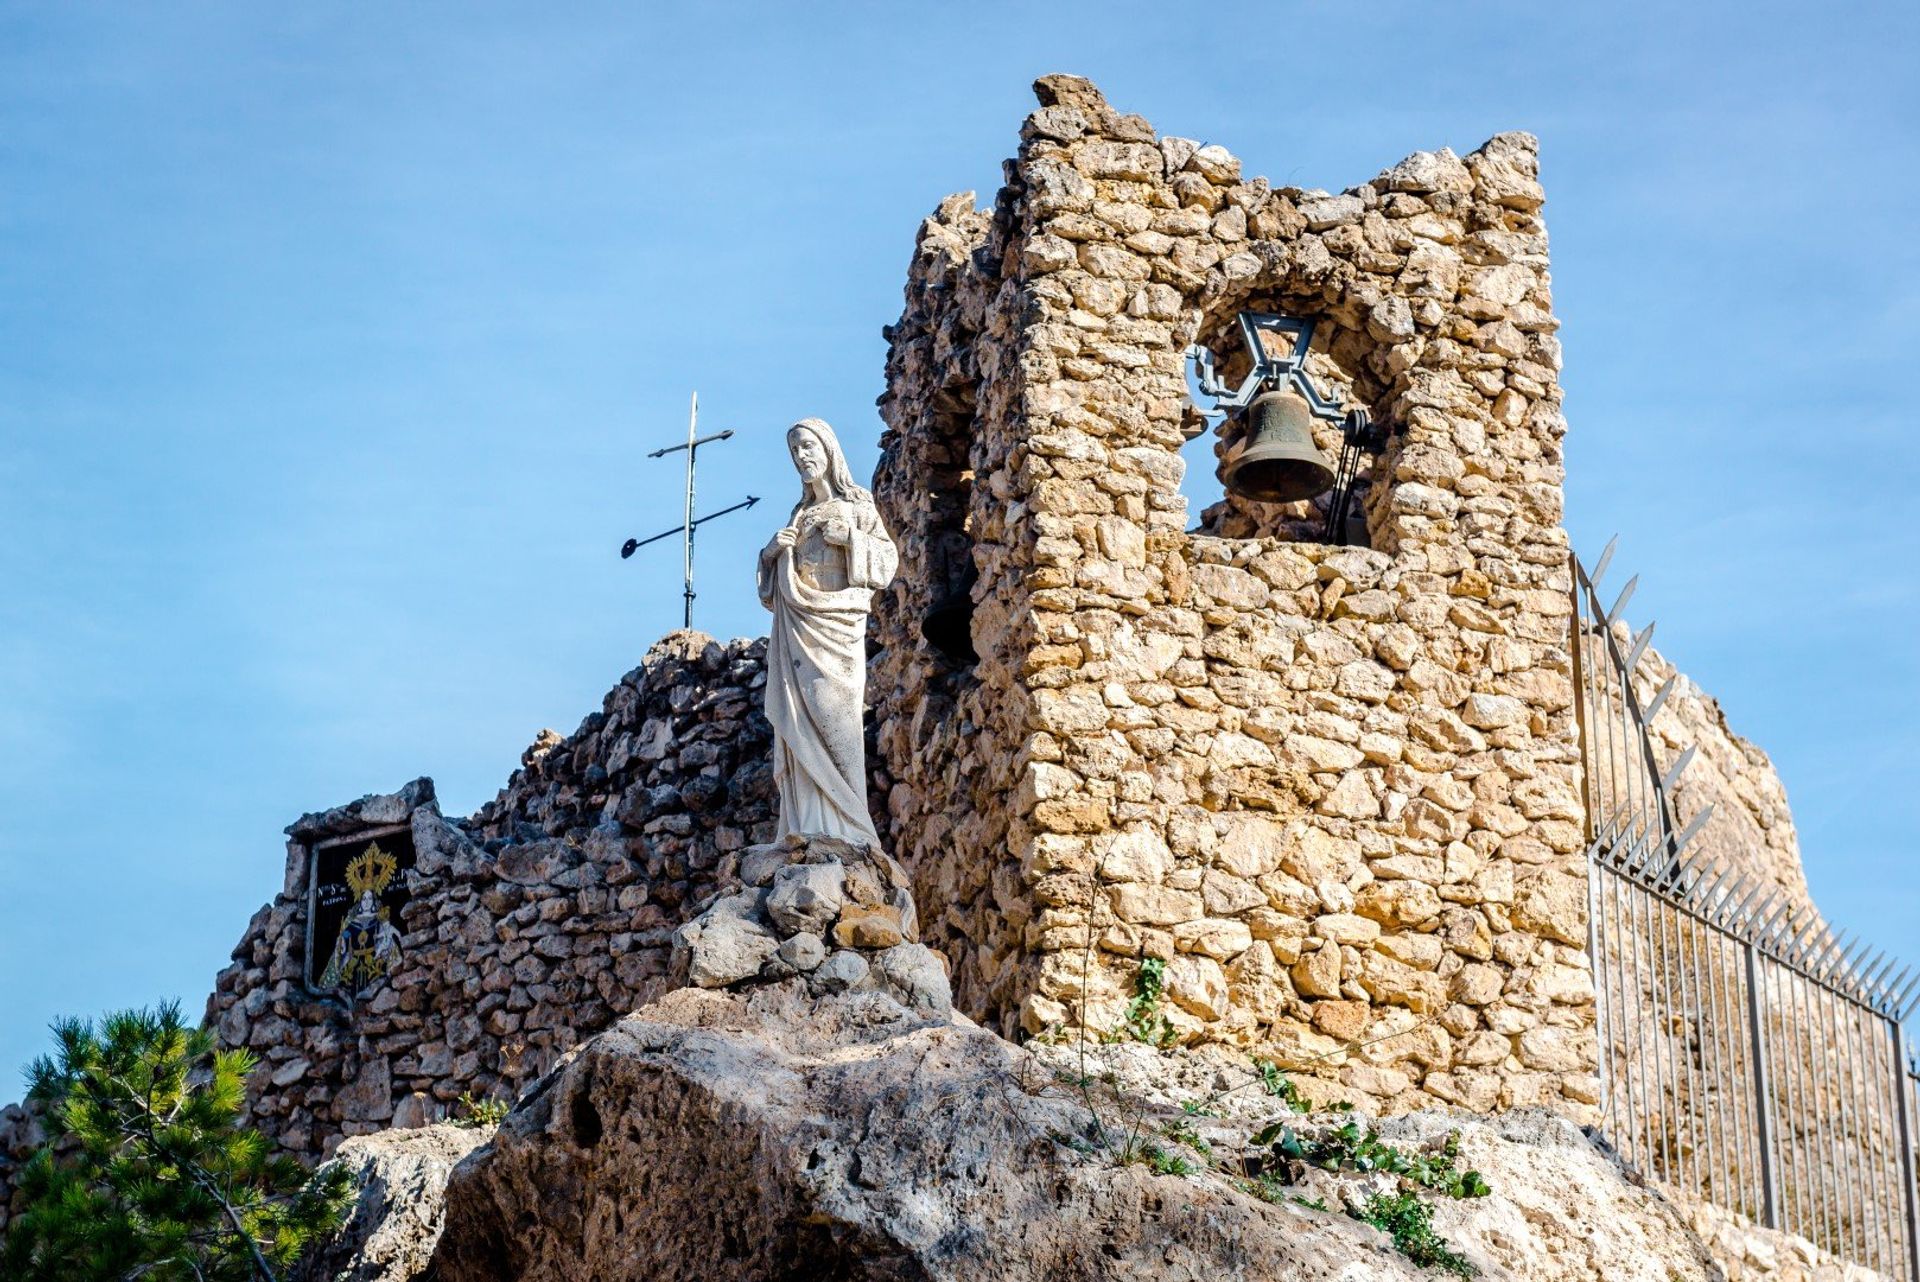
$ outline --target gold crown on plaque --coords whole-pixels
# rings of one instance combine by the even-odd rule
[[[355,897],[370,892],[377,895],[385,890],[398,870],[397,857],[383,850],[377,842],[370,845],[366,851],[348,863],[345,873],[346,881]]]

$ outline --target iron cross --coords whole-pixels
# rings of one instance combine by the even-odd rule
[[[698,518],[694,518],[696,456],[699,445],[730,439],[734,435],[731,429],[701,437],[697,433],[698,401],[697,390],[692,397],[686,442],[651,452],[646,457],[656,459],[683,450],[687,453],[685,476],[685,504],[682,524],[644,539],[629,539],[622,545],[621,558],[629,558],[637,548],[679,532],[683,538],[684,613],[683,626],[691,629],[691,612],[694,599],[694,532],[698,524],[756,504],[759,498],[750,495],[742,502]]]

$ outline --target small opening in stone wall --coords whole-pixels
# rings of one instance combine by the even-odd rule
[[[1189,533],[1212,533],[1214,526],[1224,514],[1220,509],[1226,498],[1224,486],[1218,475],[1218,435],[1216,431],[1217,416],[1206,416],[1191,408],[1184,424],[1189,437],[1180,450],[1183,472],[1180,489],[1188,504]]]
[[[1335,498],[1333,490],[1291,503],[1260,503],[1228,489],[1221,475],[1225,450],[1238,446],[1241,426],[1223,415],[1202,416],[1197,409],[1189,411],[1189,440],[1180,453],[1187,469],[1182,488],[1196,517],[1191,532],[1230,538],[1271,538],[1303,542],[1326,542]],[[1226,386],[1238,387],[1251,366],[1237,323],[1240,311],[1277,313],[1317,322],[1306,368],[1320,395],[1341,405],[1368,407],[1381,390],[1365,365],[1373,345],[1365,333],[1324,312],[1324,305],[1280,294],[1262,294],[1248,299],[1204,325],[1198,340],[1214,352],[1217,372]],[[1358,456],[1344,522],[1339,522],[1335,540],[1360,547],[1371,545],[1365,505],[1375,459],[1363,453]],[[1311,431],[1328,467],[1337,471],[1342,461],[1342,424],[1314,419]]]
[[[970,462],[977,386],[963,384],[943,390],[937,402],[931,444],[926,456],[927,477],[926,608],[921,620],[921,635],[952,676],[970,677],[977,658],[971,632],[977,576],[970,523],[970,512],[974,474]]]

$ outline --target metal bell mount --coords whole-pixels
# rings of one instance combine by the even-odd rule
[[[1212,350],[1197,343],[1186,352],[1198,389],[1239,424],[1238,442],[1224,457],[1217,473],[1227,491],[1254,502],[1290,503],[1334,491],[1327,515],[1326,542],[1344,542],[1346,515],[1357,476],[1360,453],[1378,453],[1385,441],[1363,408],[1347,409],[1322,397],[1304,373],[1315,322],[1271,313],[1243,312],[1237,317],[1252,367],[1237,388],[1228,388],[1217,375]],[[1341,455],[1337,463],[1319,449],[1311,429],[1315,418],[1343,425]]]

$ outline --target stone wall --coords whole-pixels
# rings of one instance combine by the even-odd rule
[[[14,1205],[19,1171],[47,1139],[40,1121],[38,1107],[12,1103],[0,1108],[0,1233],[4,1233],[16,1209]]]
[[[698,632],[675,632],[654,647],[570,738],[544,733],[500,795],[468,820],[441,817],[428,781],[299,820],[291,827],[285,888],[252,920],[208,1003],[206,1017],[223,1046],[249,1046],[261,1059],[249,1101],[259,1123],[297,1153],[327,1153],[342,1137],[446,1117],[462,1093],[509,1098],[579,1041],[665,990],[674,929],[735,881],[740,851],[772,835],[775,806],[770,769],[771,731],[761,711],[765,642],[716,643]],[[307,845],[320,837],[393,822],[410,823],[418,855],[399,926],[402,961],[357,1007],[308,992],[303,983]]]
[[[1675,823],[1684,826],[1709,804],[1715,809],[1696,839],[1704,855],[1720,858],[1812,907],[1786,791],[1765,751],[1733,731],[1718,700],[1678,670],[1659,652],[1650,647],[1642,656],[1635,675],[1636,688],[1650,695],[1671,678],[1676,678],[1675,691],[1661,707],[1650,729],[1664,769],[1691,745],[1697,755],[1674,788]]]
[[[1075,77],[1047,77],[991,214],[956,196],[922,227],[889,357],[878,495],[915,581],[943,537],[969,551],[978,572],[972,669],[946,667],[916,633],[925,590],[903,583],[878,618],[875,718],[889,783],[890,837],[913,871],[929,939],[956,957],[956,1002],[1009,1032],[1116,1023],[1142,956],[1168,958],[1173,1022],[1183,1040],[1240,1044],[1333,1077],[1356,1098],[1396,1111],[1436,1098],[1482,1108],[1542,1101],[1579,1113],[1593,1099],[1591,1013],[1568,654],[1557,347],[1533,139],[1504,134],[1468,157],[1423,152],[1343,195],[1272,188],[1220,148],[1159,135]],[[1365,405],[1396,433],[1365,497],[1366,550],[1293,542],[1310,511],[1221,503],[1189,534],[1178,448],[1204,425],[1188,404],[1181,352],[1191,340],[1222,342],[1240,308],[1262,303],[1320,321],[1309,369],[1325,388]]]
[[[1033,533],[1019,509],[1009,510],[1009,481],[1024,374],[1013,339],[1023,298],[1004,216],[975,211],[971,193],[951,197],[919,229],[901,319],[888,330],[887,390],[879,402],[887,425],[874,478],[875,498],[902,555],[898,579],[875,599],[873,633],[878,651],[868,673],[879,783],[888,813],[879,830],[914,874],[926,937],[951,957],[956,1001],[975,1015],[1016,1007],[1031,984],[1022,930],[1032,911],[1011,826],[1029,710],[1022,659],[1035,645],[1028,579]],[[972,622],[976,661],[944,654],[921,636],[921,621],[935,603],[966,586],[977,570]]]

